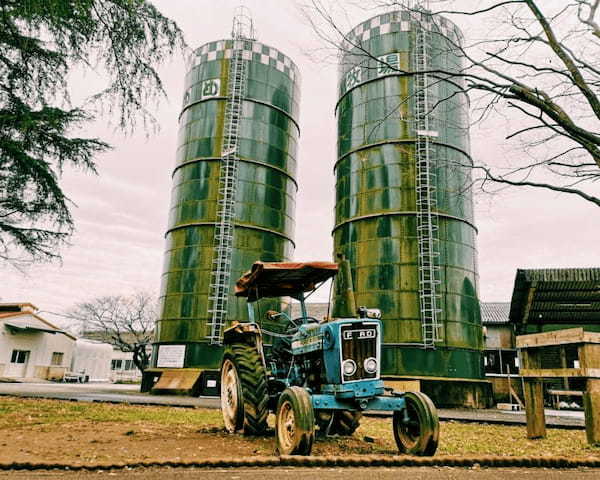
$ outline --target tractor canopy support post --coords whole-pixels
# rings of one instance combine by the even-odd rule
[[[248,302],[247,305],[248,314],[249,320],[251,323],[256,323],[255,320],[255,315],[254,308],[252,304],[253,303]]]
[[[307,316],[307,311],[306,306],[304,293],[300,293],[298,297],[299,302],[300,302],[302,318],[303,318],[303,323],[305,323]]]
[[[336,300],[333,306],[333,317],[342,318],[351,318],[355,316],[357,311],[357,307],[354,293],[350,262],[341,254],[337,254],[340,269],[340,273],[334,280],[334,285],[336,293]]]

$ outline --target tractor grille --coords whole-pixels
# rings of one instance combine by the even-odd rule
[[[379,365],[378,345],[380,341],[378,327],[378,323],[372,322],[364,322],[362,323],[354,323],[341,326],[341,364],[348,359],[352,359],[357,364],[356,372],[352,375],[345,375],[342,369],[342,381],[347,382],[365,379],[375,379],[379,377],[379,366],[375,373],[367,373],[364,369],[364,361],[369,358],[376,358]]]

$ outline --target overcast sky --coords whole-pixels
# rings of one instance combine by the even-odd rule
[[[66,172],[61,183],[77,207],[73,209],[77,230],[69,248],[63,249],[63,263],[34,266],[23,273],[5,265],[1,267],[0,302],[29,301],[44,311],[64,312],[76,302],[102,295],[126,294],[138,289],[158,291],[161,270],[177,130],[177,118],[182,97],[185,67],[183,58],[176,58],[161,71],[169,98],[157,111],[161,132],[148,138],[142,131],[129,137],[113,134],[106,121],[96,122],[85,134],[102,137],[114,145],[112,151],[97,158],[99,177],[72,171]],[[481,300],[486,301],[510,301],[516,268],[579,267],[600,266],[600,209],[577,198],[536,190],[511,189],[494,196],[476,194],[476,223],[479,229],[478,244]],[[313,51],[320,46],[292,0],[246,0],[245,4],[252,10],[259,41],[276,47],[294,59],[302,74],[301,124],[296,225],[296,260],[327,259],[331,258],[334,189],[333,168],[336,138],[334,107],[336,99],[336,71],[333,65],[314,61]],[[180,25],[191,47],[230,36],[232,12],[240,0],[154,0],[156,6]],[[483,124],[471,130],[473,156],[492,164],[507,154],[501,127]],[[73,85],[74,98],[82,96],[87,86],[99,81],[91,75]],[[358,23],[372,15],[359,11],[351,11],[349,23]],[[469,39],[469,27],[457,22]],[[57,321],[58,317],[47,314],[48,319]]]

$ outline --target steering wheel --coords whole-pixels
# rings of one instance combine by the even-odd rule
[[[317,323],[318,325],[319,321],[315,318],[310,316],[305,316],[307,317],[297,317],[297,318],[293,320],[293,323],[300,325],[304,323]]]

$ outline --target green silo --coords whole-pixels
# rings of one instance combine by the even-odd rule
[[[152,363],[152,367],[218,368],[222,351],[218,338],[226,324],[215,330],[213,324],[217,315],[224,322],[249,320],[245,302],[231,295],[235,282],[256,260],[283,261],[292,259],[295,209],[298,128],[299,73],[294,63],[280,51],[248,37],[234,34],[234,38],[206,43],[192,54],[185,80],[183,106],[179,119],[179,134],[166,242],[160,299],[161,304]],[[281,308],[277,302],[263,308]]]
[[[401,11],[376,16],[360,24],[350,32],[340,57],[339,98],[336,108],[338,124],[338,156],[335,164],[336,188],[334,254],[344,254],[350,262],[357,305],[381,308],[384,325],[384,339],[382,373],[390,378],[416,378],[436,377],[483,380],[482,348],[483,340],[477,289],[478,277],[472,197],[470,190],[469,101],[461,78],[448,75],[461,71],[461,61],[454,47],[463,40],[460,30],[445,18],[417,12]]]

